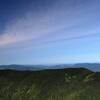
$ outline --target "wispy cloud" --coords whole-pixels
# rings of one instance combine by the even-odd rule
[[[93,38],[98,37],[100,36],[100,33],[92,33],[88,34],[77,36],[70,37],[61,39],[53,40],[45,42],[48,43],[52,43],[65,41],[75,40],[88,38],[92,38],[93,36]]]
[[[44,8],[40,6],[40,8],[39,12],[33,11],[33,8],[26,12],[26,15],[22,16],[21,18],[15,19],[14,19],[7,25],[5,30],[4,31],[3,35],[0,36],[0,47],[5,46],[13,45],[13,44],[17,43],[21,44],[20,43],[31,40],[36,42],[37,41],[42,38],[44,38],[42,39],[48,38],[50,41],[47,42],[54,42],[68,40],[78,39],[88,37],[92,35],[94,34],[84,35],[84,33],[70,33],[72,36],[73,37],[69,37],[69,33],[67,33],[66,34],[66,38],[64,39],[60,39],[52,41],[52,39],[50,40],[50,38],[45,36],[55,35],[53,36],[57,37],[57,34],[57,32],[63,29],[68,28],[73,29],[70,27],[76,26],[81,23],[88,20],[89,17],[94,14],[89,12],[91,7],[88,7],[88,5],[84,3],[84,4],[81,3],[77,6],[73,6],[73,1],[67,2],[64,0],[61,3],[61,0],[58,1],[60,2],[55,2],[52,7],[52,8],[50,7],[46,10],[41,9]],[[58,36],[62,36],[60,35],[64,33],[60,33]],[[91,9],[94,10],[95,10],[95,7]],[[68,7],[65,6],[68,5]]]

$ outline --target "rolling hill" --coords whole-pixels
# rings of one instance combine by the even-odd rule
[[[100,100],[100,73],[98,72],[96,73],[84,68],[67,68],[65,69],[52,69],[37,71],[25,71],[7,70],[1,70],[0,73],[0,100]]]

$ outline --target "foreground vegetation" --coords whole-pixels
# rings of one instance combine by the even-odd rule
[[[0,71],[0,100],[100,100],[100,73],[95,73],[86,69],[82,68],[69,68],[67,69],[57,69],[53,70],[35,71],[18,71],[4,70]]]

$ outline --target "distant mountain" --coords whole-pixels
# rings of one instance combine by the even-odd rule
[[[22,71],[26,70],[30,70],[34,71],[38,70],[51,69],[58,69],[71,68],[75,68],[79,67],[79,68],[83,67],[89,69],[93,71],[98,72],[100,71],[100,64],[98,63],[78,63],[76,64],[66,64],[52,65],[0,65],[0,70],[4,70],[8,69],[15,70],[24,70]]]
[[[83,67],[87,68],[94,71],[96,71],[94,72],[100,71],[100,64],[98,63],[77,63],[79,64],[75,64],[72,66]]]
[[[75,68],[79,67],[79,68],[83,67],[91,70],[96,72],[100,72],[100,64],[98,63],[79,63],[75,64],[64,64],[54,65],[50,66],[52,65],[48,66],[49,69],[57,69],[70,68]]]
[[[0,70],[8,70],[6,69],[11,70],[24,70],[22,71],[26,70],[30,70],[34,71],[38,70],[42,70],[44,66],[40,65],[0,65]]]

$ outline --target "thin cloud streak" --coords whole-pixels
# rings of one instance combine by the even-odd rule
[[[33,12],[32,8],[31,11],[27,12],[26,15],[21,18],[12,20],[6,27],[2,36],[0,36],[0,47],[1,49],[3,45],[5,47],[7,46],[18,43],[25,43],[23,42],[28,41],[33,40],[33,41],[41,39],[41,37],[45,37],[45,35],[50,34],[54,34],[58,31],[64,28],[69,28],[73,26],[76,26],[84,21],[86,21],[92,14],[93,13],[89,13],[91,9],[85,3],[84,5],[80,4],[79,5],[78,7],[73,7],[72,3],[73,1],[73,0],[67,4],[68,3],[64,1],[66,0],[63,0],[63,2],[60,0],[58,1],[60,2],[56,2],[53,6],[52,8],[48,8],[48,10],[44,11],[43,9],[38,12]],[[79,36],[75,37],[71,37],[72,39],[79,38],[81,37]],[[75,33],[70,33],[74,36],[77,34]],[[70,4],[66,9],[66,5]],[[85,12],[87,13],[85,16],[83,12]],[[83,33],[79,33],[80,36]],[[52,41],[50,42],[55,42],[56,40]],[[66,37],[67,35],[69,33],[66,33]],[[64,39],[60,40],[62,41],[63,40],[64,42]],[[68,40],[71,38],[67,37],[70,38],[66,40]],[[61,4],[59,3],[62,2]],[[85,5],[85,10],[84,8]],[[57,41],[59,41],[58,39]]]
[[[44,42],[47,43],[51,43],[60,42],[67,41],[76,40],[88,38],[87,39],[98,37],[100,36],[100,33],[91,33],[93,34],[89,34],[78,36],[77,36],[66,38],[55,40]]]

